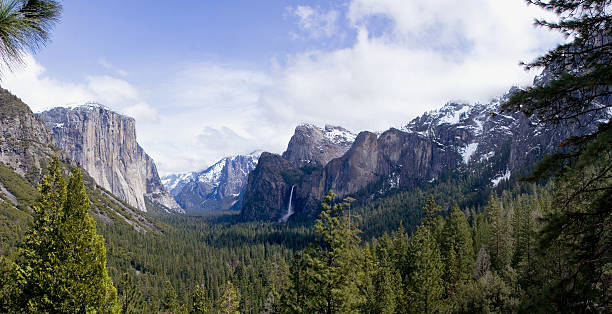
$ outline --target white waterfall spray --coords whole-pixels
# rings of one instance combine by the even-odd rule
[[[285,223],[294,212],[293,210],[292,203],[292,198],[295,186],[296,185],[292,185],[289,201],[287,209],[287,213],[281,217],[282,218],[278,221]]]

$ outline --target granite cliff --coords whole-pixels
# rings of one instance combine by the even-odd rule
[[[521,114],[502,115],[497,113],[502,99],[496,99],[487,104],[473,104],[451,103],[414,119],[401,129],[390,129],[379,135],[366,131],[359,133],[347,151],[340,156],[314,165],[302,162],[286,152],[282,155],[263,154],[256,169],[251,173],[244,197],[241,215],[244,220],[277,220],[286,214],[290,197],[294,213],[313,218],[318,211],[320,201],[327,191],[332,190],[341,198],[351,196],[371,199],[396,190],[404,190],[431,183],[449,174],[469,174],[477,178],[490,188],[495,186],[539,160],[545,155],[559,150],[561,141],[572,135],[584,134],[597,125],[591,124],[582,128],[580,123],[563,125],[556,127],[543,127]],[[290,142],[290,147],[304,138],[297,130]],[[610,115],[586,117],[591,120],[607,121]],[[319,152],[315,147],[314,152],[300,152],[299,156],[312,156]],[[289,196],[294,186],[293,198]],[[293,153],[297,149],[287,149]]]
[[[184,212],[161,183],[155,164],[136,141],[135,119],[117,113],[97,104],[88,104],[71,109],[59,107],[38,114],[53,133],[55,144],[90,174],[97,183],[119,198],[142,211],[147,211],[145,198],[171,212]]]

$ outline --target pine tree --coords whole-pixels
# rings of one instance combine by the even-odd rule
[[[612,119],[605,121],[600,120],[612,105],[612,12],[612,0],[531,0],[527,2],[551,11],[560,18],[556,21],[537,20],[535,24],[560,32],[570,38],[569,42],[560,45],[525,66],[527,70],[544,67],[549,78],[541,84],[517,92],[502,106],[505,111],[522,112],[531,117],[540,125],[590,125],[592,132],[576,137],[568,138],[560,144],[566,149],[550,156],[540,163],[533,175],[533,180],[555,175],[558,183],[558,189],[554,204],[555,211],[545,216],[545,222],[539,242],[539,256],[548,256],[550,245],[562,251],[554,255],[563,257],[557,264],[567,266],[548,290],[550,294],[544,298],[552,301],[550,310],[579,311],[596,311],[610,301],[609,284],[609,262],[612,257],[612,223],[612,157]]]
[[[119,302],[121,306],[122,313],[136,313],[144,311],[144,301],[142,298],[142,294],[132,277],[128,273],[124,273],[121,278],[117,286],[119,298]]]
[[[402,278],[396,266],[398,255],[396,251],[396,245],[393,240],[389,235],[385,234],[379,241],[372,250],[374,256],[370,255],[370,250],[366,250],[367,261],[369,266],[366,278],[370,279],[370,285],[368,293],[368,298],[366,307],[361,311],[367,313],[395,313],[399,307],[403,293],[402,286]]]
[[[456,204],[452,210],[449,217],[446,220],[443,234],[442,251],[447,269],[445,277],[450,288],[460,282],[464,282],[470,279],[472,274],[474,259],[474,255],[472,237],[471,231],[464,213],[459,208]]]
[[[225,314],[238,314],[239,312],[240,296],[239,292],[229,280],[224,289],[223,293],[217,302],[217,312]]]
[[[164,313],[173,313],[178,310],[179,306],[178,301],[178,296],[175,289],[167,279],[164,283],[164,288],[163,295],[161,299],[160,310]]]
[[[23,306],[33,312],[50,312],[63,313],[100,311],[105,312],[119,312],[116,291],[108,274],[106,266],[106,252],[102,236],[96,234],[96,223],[89,215],[90,203],[85,191],[80,170],[76,168],[72,173],[67,187],[56,160],[50,166],[51,175],[44,177],[39,187],[40,198],[34,206],[34,220],[26,235],[20,258],[21,267],[24,271]]]
[[[196,286],[191,296],[191,308],[189,312],[191,314],[206,314],[211,312],[211,306],[210,302],[206,297],[202,287],[200,286]]]
[[[492,268],[497,271],[502,271],[508,263],[509,252],[508,243],[508,233],[506,221],[503,216],[499,200],[495,195],[491,195],[488,203],[486,209],[488,232],[487,249],[491,259]]]
[[[322,206],[323,210],[315,224],[315,231],[319,238],[317,245],[311,246],[298,255],[291,268],[292,287],[289,298],[285,303],[291,308],[286,311],[310,313],[314,312],[323,313],[354,312],[366,301],[361,292],[363,272],[360,268],[361,262],[360,250],[357,245],[359,243],[358,230],[353,227],[349,228],[347,217],[343,215],[343,207],[340,203],[331,205],[335,196],[331,191],[325,198]]]
[[[9,68],[21,63],[27,51],[34,52],[41,46],[46,44],[50,37],[50,30],[59,19],[62,9],[61,4],[56,1],[50,0],[19,0],[15,1],[0,1],[0,57],[5,65]]]
[[[406,309],[413,313],[439,313],[444,307],[443,301],[444,290],[443,277],[444,267],[440,255],[440,251],[437,243],[431,234],[428,228],[424,226],[419,226],[411,238],[409,248],[410,261],[412,266],[412,270],[409,276],[409,284],[407,294],[407,299],[408,303]]]

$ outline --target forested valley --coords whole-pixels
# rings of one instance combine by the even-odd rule
[[[536,25],[564,33],[570,39],[524,66],[527,70],[544,69],[553,76],[546,82],[512,92],[494,115],[519,112],[533,119],[533,127],[568,127],[575,124],[592,126],[593,132],[564,139],[556,152],[493,183],[484,170],[448,171],[435,180],[421,180],[411,188],[385,191],[373,185],[352,196],[339,197],[330,190],[321,201],[316,220],[297,216],[287,221],[245,220],[236,209],[208,214],[170,212],[148,200],[146,214],[112,195],[57,148],[35,140],[10,138],[15,149],[29,153],[40,148],[42,158],[28,156],[25,175],[0,162],[0,313],[466,313],[612,313],[612,120],[589,120],[591,112],[610,114],[612,105],[612,5],[610,0],[533,0],[528,2],[557,14],[558,21],[536,21]],[[3,93],[0,115],[5,122],[33,112]],[[56,1],[27,1],[20,16],[29,18],[31,10],[54,11]],[[44,23],[34,27],[34,31],[50,26]]]

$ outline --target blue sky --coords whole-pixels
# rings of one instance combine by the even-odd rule
[[[536,8],[526,6],[523,0],[447,0],[425,1],[393,0],[299,1],[152,1],[130,0],[80,1],[64,0],[64,15],[53,32],[53,41],[35,55],[26,57],[26,65],[3,78],[0,84],[20,97],[36,111],[59,105],[77,105],[86,101],[97,101],[116,111],[136,117],[138,141],[156,161],[161,174],[199,170],[226,155],[245,153],[258,149],[281,153],[298,123],[332,124],[344,126],[351,130],[382,130],[403,125],[422,112],[439,107],[448,101],[485,102],[504,93],[513,85],[529,85],[535,73],[526,73],[517,65],[520,60],[530,60],[563,39],[556,34],[532,27],[532,19],[544,15]]]
[[[219,62],[241,62],[258,69],[265,69],[272,58],[282,59],[287,55],[316,47],[330,49],[346,46],[353,40],[339,40],[327,38],[315,41],[294,40],[290,33],[300,33],[300,28],[290,10],[296,6],[296,1],[262,1],[244,0],[222,1],[164,1],[126,0],[85,1],[65,0],[63,19],[53,32],[53,42],[36,55],[36,59],[58,78],[77,79],[87,73],[105,73],[107,69],[99,63],[100,58],[135,76],[148,77],[152,65],[164,66],[204,60]],[[315,7],[323,10],[346,8],[344,1],[304,1],[299,4]]]

